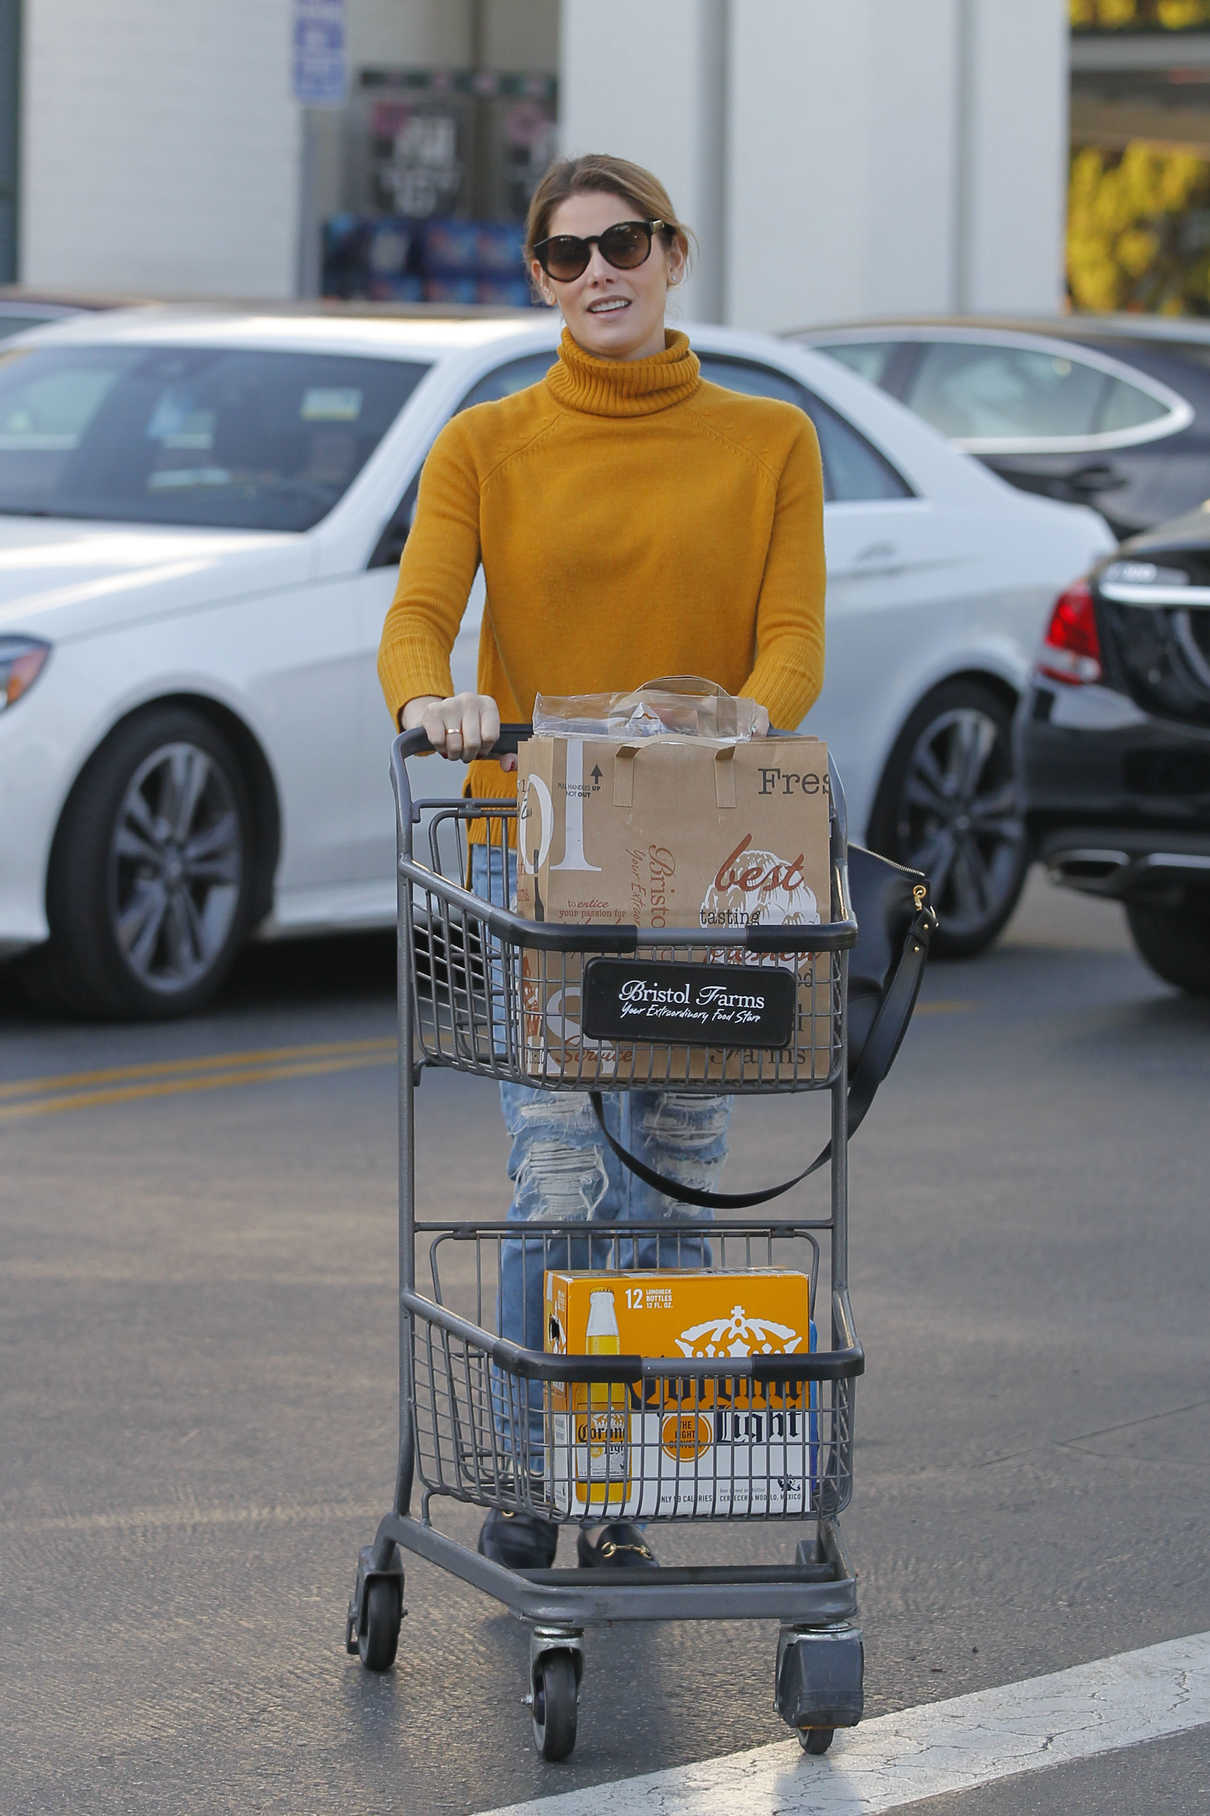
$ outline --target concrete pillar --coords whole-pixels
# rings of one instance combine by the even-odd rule
[[[967,0],[915,0],[909,4],[871,10],[868,68],[872,104],[868,123],[867,212],[862,288],[855,310],[869,314],[945,312],[956,307],[955,277],[960,226],[955,185],[959,158],[960,85],[963,79],[961,13]]]
[[[871,36],[868,4],[858,0],[837,7],[826,0],[763,0],[730,8],[725,319],[747,327],[786,328],[850,313],[864,293],[870,186],[870,133],[875,111],[870,80]]]
[[[846,0],[763,0],[730,8],[726,319],[767,329],[876,314],[1055,309],[1062,290],[1062,238],[1067,156],[1067,10],[1065,0]]]
[[[962,256],[957,307],[970,311],[1055,312],[1062,301],[1068,152],[1069,18],[1066,0],[965,0],[968,70],[961,134],[965,154],[961,171]]]
[[[609,152],[649,167],[665,185],[677,210],[698,236],[700,248],[693,272],[669,313],[710,320],[725,320],[722,227],[725,144],[724,91],[724,0],[615,0],[606,8],[596,0],[563,0],[560,66],[560,136],[563,153]]]
[[[14,282],[18,273],[19,99],[22,36],[19,0],[0,0],[0,283]]]
[[[26,0],[22,119],[22,278],[33,286],[158,293],[287,297],[295,287],[299,111],[290,94],[289,0],[212,0],[207,7],[181,10],[156,0],[108,0],[104,7],[78,0]]]

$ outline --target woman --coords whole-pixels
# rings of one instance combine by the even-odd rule
[[[538,385],[453,417],[430,451],[380,650],[379,672],[389,708],[402,729],[422,727],[440,754],[469,763],[469,795],[497,799],[516,786],[489,755],[503,721],[528,721],[537,691],[556,696],[628,690],[658,675],[701,674],[764,708],[763,724],[797,725],[820,691],[823,667],[822,481],[817,439],[806,415],[785,402],[739,395],[702,380],[686,334],[665,328],[666,293],[685,276],[690,239],[659,180],[639,166],[611,156],[586,156],[554,163],[533,194],[525,249],[534,285],[565,322],[557,359]],[[684,1207],[638,1183],[608,1151],[585,1096],[503,1084],[502,1103],[511,1138],[512,1219],[661,1221],[684,1216]],[[644,1090],[606,1097],[613,1128],[630,1150],[681,1183],[709,1188],[723,1164],[728,1100]],[[512,1568],[547,1567],[556,1555],[556,1525],[531,1514],[491,1511],[480,1535],[479,1550]],[[502,1245],[500,1333],[541,1348],[541,1275],[519,1242]],[[449,655],[480,562],[487,588],[475,693],[453,694]],[[592,1540],[582,1528],[577,1548],[582,1565],[655,1563],[639,1529],[616,1519]],[[472,853],[472,882],[479,893],[503,901],[511,879],[489,874],[487,849]]]

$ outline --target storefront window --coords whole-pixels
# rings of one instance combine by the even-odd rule
[[[1170,32],[1210,30],[1210,0],[1069,0],[1071,26],[1074,33],[1103,32]]]
[[[1175,315],[1210,315],[1210,161],[1196,150],[1134,139],[1120,149],[1088,144],[1074,149],[1070,176],[1067,253],[1069,294],[1074,309],[1098,312],[1136,311]]]
[[[1068,294],[1073,309],[1095,312],[1132,311],[1178,316],[1210,316],[1210,0],[1071,0],[1071,153],[1067,242]]]
[[[555,151],[556,83],[551,75],[421,69],[360,71],[345,118],[345,210],[325,222],[323,288],[326,295],[387,301],[526,306],[533,300],[522,257],[523,224],[530,194]]]

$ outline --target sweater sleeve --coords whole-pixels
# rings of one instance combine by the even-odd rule
[[[403,551],[396,590],[385,619],[378,655],[378,671],[386,702],[396,726],[405,703],[419,695],[449,696],[453,690],[450,656],[480,559],[479,484],[475,460],[463,421],[456,417],[448,422],[432,446],[421,473],[416,513]]]
[[[758,605],[754,666],[740,692],[767,707],[772,725],[788,729],[797,727],[821,691],[824,668],[824,609],[826,574],[824,549],[822,469],[817,434],[805,416],[780,473],[771,535]]]

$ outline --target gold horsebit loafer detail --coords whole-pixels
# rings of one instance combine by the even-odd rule
[[[577,1553],[579,1566],[591,1568],[658,1568],[658,1559],[646,1543],[640,1530],[628,1521],[614,1521],[603,1527],[593,1541],[582,1527],[577,1538]]]

